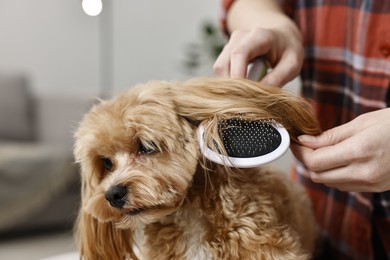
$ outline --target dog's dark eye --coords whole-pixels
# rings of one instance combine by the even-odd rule
[[[157,151],[157,148],[154,142],[149,142],[146,144],[142,144],[144,143],[140,142],[139,153],[144,154],[149,154],[153,153]]]
[[[111,160],[109,158],[105,157],[101,157],[102,162],[104,169],[109,171],[113,168],[113,164]]]

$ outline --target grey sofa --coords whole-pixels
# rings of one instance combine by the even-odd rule
[[[37,97],[32,94],[26,77],[15,75],[0,75],[0,237],[15,234],[19,235],[28,233],[67,228],[72,226],[78,209],[79,201],[79,178],[77,166],[73,162],[72,150],[73,140],[72,133],[81,117],[92,105],[94,99],[75,97]]]

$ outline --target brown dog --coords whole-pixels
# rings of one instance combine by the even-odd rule
[[[81,166],[82,186],[82,205],[79,215],[76,232],[82,257],[89,259],[288,259],[308,259],[313,252],[318,230],[313,217],[310,204],[301,187],[291,182],[286,175],[267,166],[253,169],[238,169],[221,166],[205,160],[200,152],[196,137],[197,126],[204,120],[210,120],[211,124],[206,140],[219,139],[213,125],[219,120],[237,115],[259,119],[276,120],[287,129],[294,142],[300,134],[318,134],[320,130],[306,102],[300,98],[276,88],[267,87],[255,82],[246,80],[200,78],[184,82],[168,82],[156,81],[135,87],[123,94],[97,105],[84,117],[76,134],[75,154],[76,160]]]

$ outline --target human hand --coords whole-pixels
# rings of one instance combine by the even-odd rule
[[[336,188],[343,191],[364,192],[379,192],[390,190],[390,108],[389,108],[361,115],[348,123],[324,132],[318,136],[311,136],[305,135],[298,137],[302,145],[296,144],[291,145],[292,152],[310,171],[310,177],[313,182],[325,184],[327,186]]]
[[[239,29],[232,32],[229,42],[225,46],[223,50],[215,62],[213,67],[214,71],[217,76],[237,78],[245,78],[247,66],[250,61],[259,56],[263,57],[273,69],[260,82],[270,85],[282,86],[297,76],[301,68],[303,60],[303,50],[300,33],[294,23],[286,17],[281,16],[278,22],[267,28],[257,27],[250,29]]]

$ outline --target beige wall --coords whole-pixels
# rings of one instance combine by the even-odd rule
[[[219,12],[219,0],[170,0],[162,1],[144,0],[140,1],[118,0],[103,0],[103,13],[97,17],[89,17],[82,12],[80,0],[0,0],[0,73],[24,73],[30,78],[35,92],[39,95],[98,95],[103,88],[109,91],[123,89],[136,83],[154,79],[176,79],[182,77],[178,69],[185,45],[199,37],[200,23],[205,20],[217,20]]]

